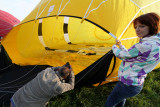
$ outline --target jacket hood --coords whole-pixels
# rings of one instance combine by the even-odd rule
[[[148,37],[146,37],[140,40],[143,41],[154,41],[160,43],[160,31],[158,34]]]

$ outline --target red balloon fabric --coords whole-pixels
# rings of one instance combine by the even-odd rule
[[[20,19],[19,21],[17,18],[10,14],[4,11],[0,10],[0,37],[3,37],[8,34],[8,33],[13,27],[14,26],[20,23]]]

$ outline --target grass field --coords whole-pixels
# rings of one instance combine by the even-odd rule
[[[103,107],[105,103],[108,96],[112,90],[116,83],[115,81],[115,83],[111,83],[96,87],[84,87],[70,91],[56,97],[52,98],[50,102],[49,103],[48,107]],[[148,75],[145,81],[144,87],[141,93],[134,97],[127,99],[125,106],[126,107],[160,107],[160,69],[157,69],[148,74]]]

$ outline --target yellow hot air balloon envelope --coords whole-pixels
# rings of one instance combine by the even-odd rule
[[[12,31],[2,40],[2,43],[10,57],[13,63],[23,66],[24,65],[43,65],[60,66],[69,61],[73,68],[76,75],[99,59],[111,50],[112,45],[115,44],[115,40],[116,38],[122,41],[122,44],[129,48],[134,44],[138,42],[133,26],[132,21],[138,16],[145,13],[151,12],[155,12],[160,14],[160,0],[41,0],[35,8],[19,25],[14,27]],[[108,82],[117,81],[117,72],[121,61],[113,58],[108,69],[108,73],[106,75],[106,81],[103,81],[102,85],[103,84]],[[156,66],[159,67],[160,65]]]

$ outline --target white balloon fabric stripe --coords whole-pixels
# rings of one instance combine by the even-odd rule
[[[64,27],[63,25],[64,37],[65,41],[69,44],[71,44],[71,42],[69,38],[68,29],[69,17],[64,17]]]
[[[38,37],[41,43],[44,47],[47,47],[43,39],[42,30],[42,19],[39,19],[39,23],[38,32]]]

